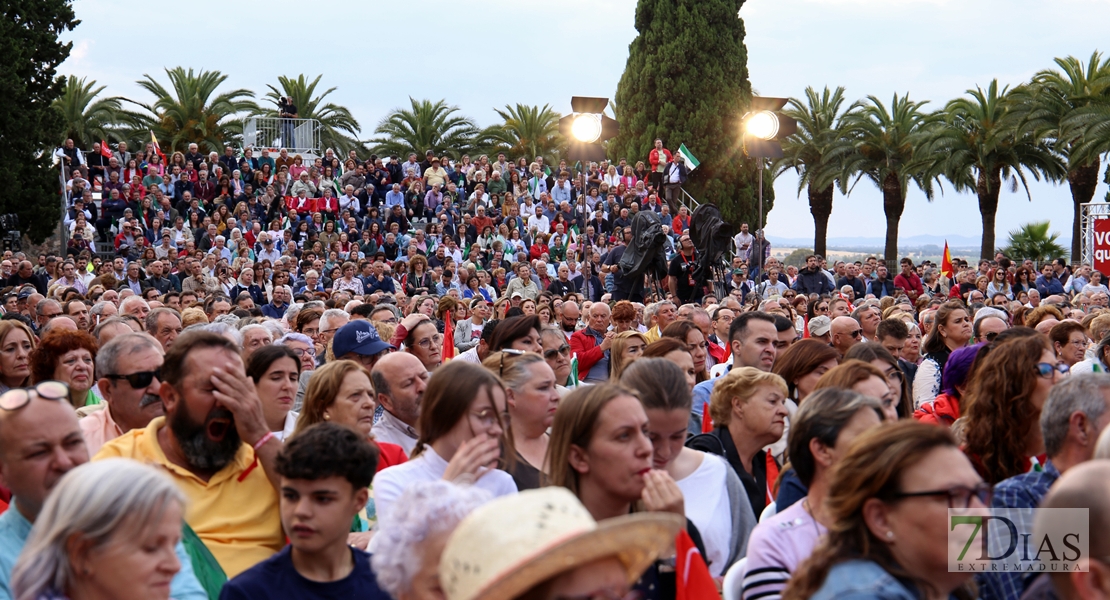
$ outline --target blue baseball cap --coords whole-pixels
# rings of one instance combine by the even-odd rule
[[[376,328],[367,320],[356,320],[350,322],[339,329],[334,336],[332,344],[334,354],[337,359],[351,353],[366,356],[373,356],[393,347],[388,343],[381,340]]]

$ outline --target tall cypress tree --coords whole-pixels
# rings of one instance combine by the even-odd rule
[[[64,79],[56,76],[56,67],[68,57],[72,43],[60,43],[59,36],[78,25],[70,0],[0,0],[0,56],[5,57],[0,63],[0,141],[0,180],[9,184],[0,195],[0,213],[15,213],[19,215],[21,228],[36,243],[56,232],[61,215],[60,174],[52,165],[52,153],[65,130],[61,115],[52,105],[53,100],[61,95],[64,88]]]
[[[639,34],[629,47],[629,57],[616,94],[616,112],[622,129],[610,148],[610,155],[646,162],[657,137],[672,151],[684,143],[700,162],[685,187],[699,202],[716,202],[724,218],[738,226],[741,221],[758,224],[756,178],[758,163],[743,154],[740,123],[752,96],[747,70],[744,25],[738,13],[745,0],[639,0],[634,21]],[[764,178],[764,212],[769,211],[772,203],[771,180]]]

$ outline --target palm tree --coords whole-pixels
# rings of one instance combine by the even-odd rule
[[[310,83],[302,73],[295,79],[284,76],[278,76],[280,90],[272,85],[267,85],[270,91],[264,97],[277,106],[283,97],[291,97],[298,110],[299,119],[316,119],[320,124],[320,149],[333,148],[339,156],[345,156],[350,149],[359,149],[361,145],[356,138],[361,127],[348,108],[331,103],[323,104],[326,97],[338,88],[332,87],[316,97],[316,88],[323,75],[319,75]],[[266,109],[263,114],[269,117],[278,117],[277,109]]]
[[[514,107],[506,105],[504,110],[494,109],[505,123],[487,128],[484,133],[499,149],[514,157],[524,156],[532,160],[539,156],[543,156],[547,162],[556,164],[555,155],[561,154],[567,142],[559,132],[559,120],[562,116],[553,110],[546,104],[542,107],[518,104]]]
[[[195,74],[191,67],[187,72],[181,67],[166,70],[173,93],[147,74],[136,83],[156,97],[152,105],[124,99],[142,108],[144,112],[128,112],[127,116],[132,128],[140,135],[148,128],[157,136],[164,149],[185,150],[190,143],[197,143],[202,151],[221,151],[224,146],[234,142],[241,135],[244,115],[259,114],[260,108],[252,99],[255,95],[248,89],[237,89],[216,95],[216,89],[229,78],[218,71],[201,71]]]
[[[53,105],[60,112],[65,124],[65,135],[59,143],[67,139],[73,139],[77,147],[89,147],[92,143],[113,138],[118,139],[112,129],[118,120],[121,109],[120,97],[96,98],[107,86],[96,87],[96,82],[70,75],[67,79],[62,95],[54,100]]]
[[[845,174],[858,174],[858,178],[866,178],[874,183],[883,193],[883,206],[887,224],[884,256],[888,264],[898,264],[898,227],[905,204],[906,193],[911,182],[924,192],[930,202],[933,198],[933,182],[936,177],[929,173],[929,160],[918,148],[934,119],[921,109],[927,102],[912,102],[907,95],[902,97],[894,94],[889,110],[876,96],[868,96],[866,101],[855,102],[843,119],[847,133],[854,143],[856,152],[845,161]]]
[[[396,109],[382,120],[375,129],[376,138],[370,140],[372,152],[384,156],[406,157],[410,153],[416,153],[421,156],[428,149],[438,152],[468,152],[480,131],[471,119],[454,114],[460,110],[456,107],[447,105],[444,99],[433,103],[428,100],[418,101],[410,97],[411,109]]]
[[[773,165],[773,178],[792,168],[799,174],[798,195],[806,188],[815,227],[814,254],[826,255],[828,221],[831,214],[835,185],[839,184],[843,194],[847,191],[847,177],[843,176],[845,164],[854,151],[854,144],[844,134],[842,109],[845,88],[839,87],[833,92],[827,86],[820,96],[811,86],[805,89],[806,101],[791,98],[785,114],[798,121],[798,131],[782,142],[784,156]]]
[[[1060,234],[1055,233],[1049,234],[1050,223],[1047,221],[1041,222],[1024,224],[1018,229],[1009,232],[1009,243],[1007,247],[1000,250],[1007,256],[1020,262],[1025,259],[1030,259],[1039,265],[1062,255],[1066,250],[1056,242]]]
[[[1000,191],[1004,180],[1008,180],[1012,189],[1016,192],[1019,180],[1032,201],[1026,178],[1026,170],[1036,179],[1060,180],[1066,175],[1066,168],[1047,142],[1028,133],[1017,133],[1015,115],[1009,110],[1013,104],[1012,93],[1007,86],[999,90],[997,80],[993,80],[985,91],[981,88],[966,91],[971,98],[958,98],[948,103],[942,114],[944,121],[938,124],[923,149],[929,155],[936,157],[934,173],[946,177],[958,192],[973,191],[978,197],[983,229],[980,258],[992,258],[995,251],[995,223]]]
[[[1085,65],[1081,60],[1071,56],[1053,60],[1061,70],[1043,70],[1034,75],[1030,83],[1015,90],[1015,97],[1019,101],[1015,109],[1022,115],[1021,128],[1050,141],[1054,150],[1067,161],[1067,178],[1073,199],[1072,261],[1079,261],[1081,245],[1080,221],[1082,204],[1090,202],[1097,186],[1101,152],[1106,152],[1097,144],[1086,144],[1086,130],[1093,124],[1089,114],[1090,107],[1106,103],[1110,98],[1110,59],[1105,59],[1096,50]]]

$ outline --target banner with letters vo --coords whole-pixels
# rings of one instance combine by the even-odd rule
[[[1096,218],[1093,223],[1093,238],[1094,236],[1092,268],[1104,274],[1110,273],[1107,269],[1110,269],[1110,218]]]

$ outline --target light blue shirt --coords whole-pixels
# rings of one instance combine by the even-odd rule
[[[404,207],[404,194],[401,192],[392,191],[392,190],[386,193],[385,201],[384,205],[388,208],[392,208],[394,206],[400,206]]]
[[[12,593],[9,586],[13,569],[21,551],[32,529],[32,524],[17,510],[15,500],[8,509],[0,517],[0,600],[12,600]],[[208,600],[207,595],[194,574],[190,560],[182,543],[178,542],[175,552],[181,564],[181,568],[171,582],[171,598],[178,600]]]

